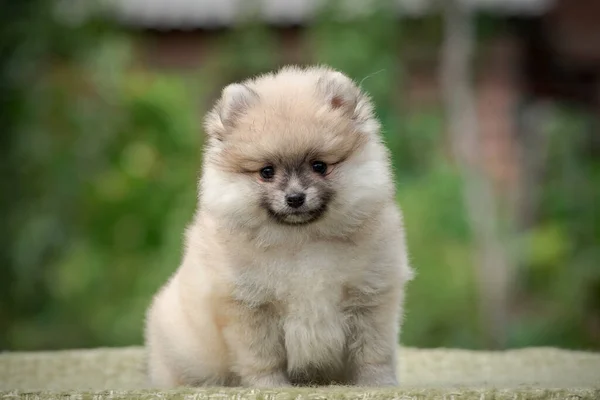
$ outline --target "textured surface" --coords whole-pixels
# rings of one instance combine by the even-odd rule
[[[138,398],[189,399],[226,399],[230,398],[271,399],[342,399],[350,398],[373,399],[541,399],[600,399],[600,354],[543,348],[517,350],[502,352],[480,352],[444,349],[434,350],[402,349],[399,371],[402,383],[399,389],[334,388],[306,389],[288,389],[280,391],[212,388],[196,390],[186,389],[157,392],[145,386],[142,348],[128,348],[29,353],[0,353],[0,399],[64,399],[68,398],[97,400]]]

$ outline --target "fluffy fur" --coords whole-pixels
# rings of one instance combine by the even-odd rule
[[[276,72],[227,86],[204,122],[208,137],[201,180],[198,209],[186,233],[186,247],[181,266],[155,297],[147,315],[146,336],[150,382],[157,387],[215,385],[271,387],[275,386],[336,383],[370,386],[397,385],[396,352],[406,282],[411,278],[400,211],[396,204],[388,152],[383,144],[369,98],[345,75],[325,67],[300,68],[288,67]],[[285,202],[291,193],[302,193],[305,199],[302,205],[294,209]],[[273,176],[265,177],[264,166],[272,167]],[[327,167],[317,171],[316,161]]]

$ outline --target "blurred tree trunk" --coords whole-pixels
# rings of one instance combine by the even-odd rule
[[[550,133],[548,127],[550,117],[554,111],[550,102],[530,99],[526,99],[523,103],[519,114],[517,136],[520,178],[515,208],[516,230],[520,233],[524,233],[534,225],[538,217],[536,213],[540,200],[542,183],[548,156],[550,141]]]
[[[474,98],[472,62],[474,49],[474,21],[470,11],[458,0],[445,0],[444,5],[444,40],[442,49],[441,76],[448,130],[452,145],[452,150],[463,181],[463,196],[467,214],[477,250],[475,263],[480,306],[480,320],[487,347],[500,348],[506,346],[508,317],[509,260],[500,235],[498,219],[498,212],[491,182],[482,167],[485,161],[481,156],[480,135]]]

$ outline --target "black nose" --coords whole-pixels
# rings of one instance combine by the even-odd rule
[[[306,197],[304,193],[291,193],[293,194],[286,195],[286,202],[289,206],[293,208],[297,208],[303,205]]]

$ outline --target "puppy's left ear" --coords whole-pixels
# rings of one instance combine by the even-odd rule
[[[363,95],[355,83],[347,76],[340,72],[331,70],[326,72],[318,81],[318,87],[322,95],[324,95],[328,104],[332,109],[339,110],[352,119],[357,117],[357,109],[359,102],[363,99]]]
[[[380,129],[380,125],[375,115],[374,105],[368,95],[362,91],[354,81],[344,74],[338,71],[332,70],[327,70],[319,79],[317,84],[320,96],[324,96],[326,102],[325,106],[330,110],[338,110],[344,115],[352,120],[358,131],[369,134],[377,134]]]

